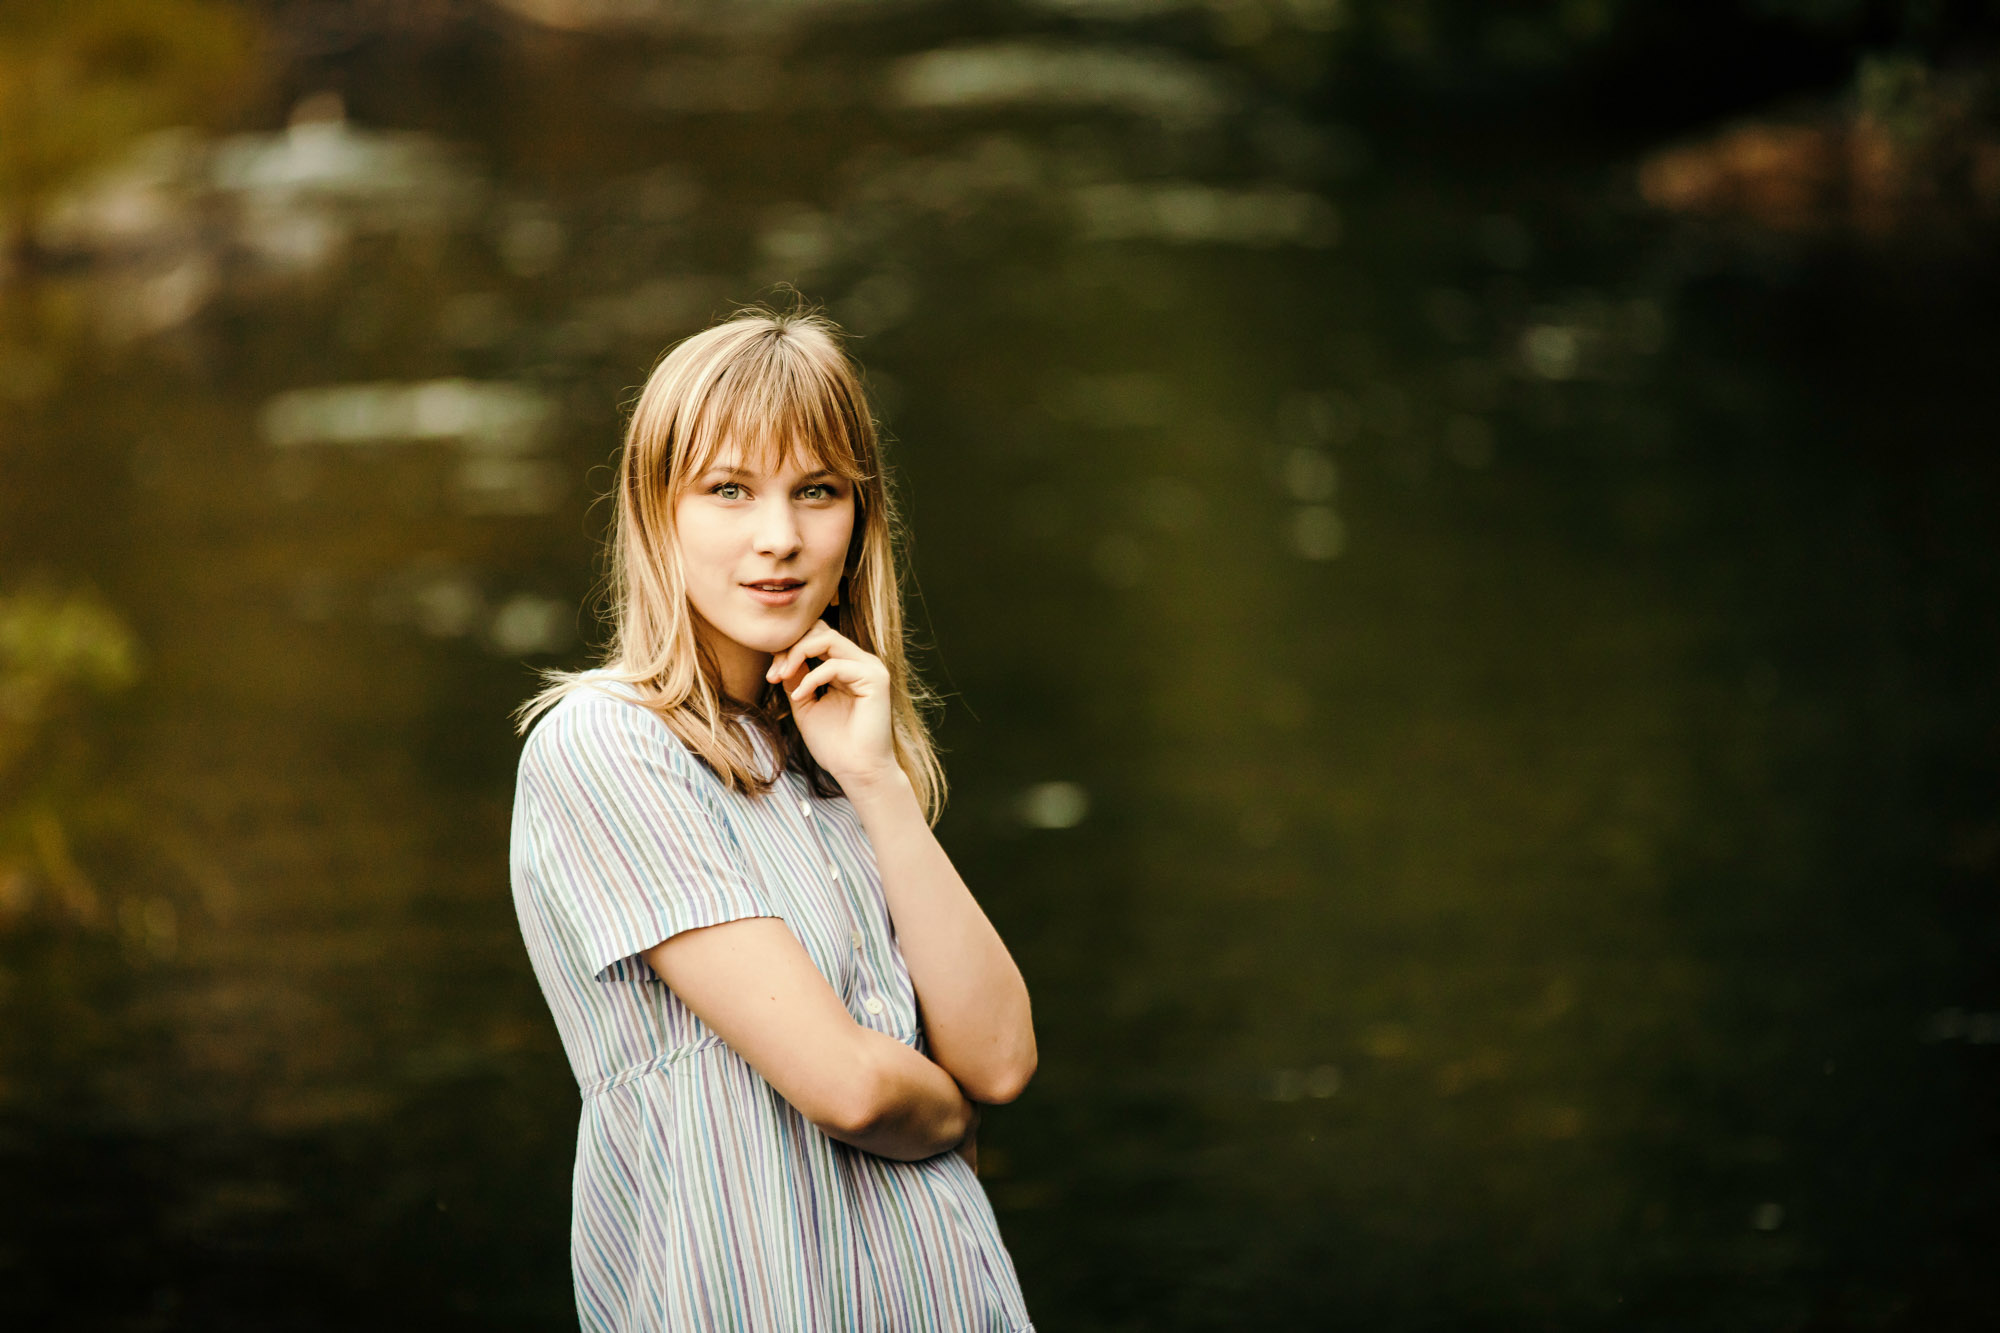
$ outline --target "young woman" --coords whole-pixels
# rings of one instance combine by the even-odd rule
[[[945,789],[904,653],[891,507],[864,393],[828,322],[752,310],[682,342],[653,371],[632,414],[621,460],[613,554],[615,640],[602,668],[561,676],[526,706],[511,850],[513,895],[525,941],[584,1097],[573,1186],[572,1263],[584,1330],[1020,1330],[1030,1327],[1015,1274],[972,1166],[976,1103],[1004,1103],[1019,1094],[1037,1063],[1028,996],[1017,966],[931,832]]]

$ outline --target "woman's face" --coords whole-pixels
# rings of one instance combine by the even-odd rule
[[[826,609],[842,572],[856,517],[852,483],[797,456],[787,457],[775,472],[756,472],[735,448],[725,447],[708,470],[696,477],[674,506],[677,541],[697,628],[722,670],[724,687],[731,696],[748,702],[761,694],[770,657],[795,642]]]

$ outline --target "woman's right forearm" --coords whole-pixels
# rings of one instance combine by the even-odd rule
[[[646,961],[704,1023],[809,1121],[830,1136],[880,1156],[912,1161],[949,1151],[962,1141],[970,1122],[970,1107],[950,1073],[888,1034],[859,1025],[783,920],[758,916],[680,932],[645,952]]]
[[[861,1028],[857,1048],[856,1096],[840,1115],[818,1124],[826,1134],[861,1150],[892,1159],[911,1161],[931,1157],[959,1146],[973,1123],[973,1109],[949,1074],[914,1049],[883,1033]]]

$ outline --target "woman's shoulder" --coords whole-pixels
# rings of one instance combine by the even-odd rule
[[[601,668],[570,677],[562,694],[544,710],[529,733],[520,758],[521,780],[538,786],[548,781],[561,788],[577,783],[622,782],[616,774],[643,771],[647,783],[665,779],[714,799],[729,791],[709,762],[646,701],[641,689]],[[767,736],[759,741],[753,730],[752,743],[764,759],[770,760],[772,743]],[[747,727],[746,720],[737,715],[725,725]]]
[[[564,692],[538,717],[523,748],[523,766],[546,762],[553,752],[596,751],[664,747],[670,752],[686,753],[685,744],[643,700],[638,688],[599,668],[571,678]]]

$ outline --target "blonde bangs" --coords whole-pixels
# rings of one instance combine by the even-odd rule
[[[873,452],[867,404],[852,391],[852,378],[833,374],[791,344],[774,342],[739,357],[716,375],[693,412],[686,449],[679,454],[685,469],[672,479],[676,495],[734,449],[738,449],[741,466],[769,473],[793,459],[824,469],[852,483],[866,482],[871,474],[863,459]]]

